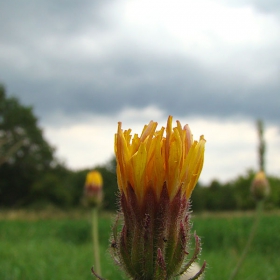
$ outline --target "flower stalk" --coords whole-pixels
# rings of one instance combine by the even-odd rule
[[[92,233],[93,243],[94,261],[95,265],[94,265],[96,273],[99,275],[101,275],[100,256],[99,245],[98,226],[98,209],[97,207],[93,207],[92,210]]]
[[[261,201],[258,201],[256,205],[256,209],[255,213],[254,222],[252,226],[251,231],[247,240],[247,242],[242,253],[238,262],[231,275],[230,276],[229,280],[234,280],[238,274],[241,268],[248,253],[254,238],[257,231],[258,226],[260,221],[263,209],[263,205],[264,201],[260,200]]]
[[[240,258],[229,279],[230,280],[234,280],[236,277],[248,253],[256,233],[262,215],[264,202],[268,195],[269,195],[270,191],[269,183],[265,175],[264,171],[260,171],[258,172],[257,172],[252,182],[251,187],[251,193],[254,198],[256,202],[256,206],[254,222],[252,226],[251,231],[246,244]]]
[[[93,249],[94,259],[94,271],[99,275],[101,275],[100,257],[99,250],[98,224],[98,211],[100,206],[102,202],[103,194],[102,187],[103,189],[103,182],[102,175],[98,171],[94,170],[87,174],[84,189],[84,194],[83,201],[85,205],[91,207],[92,232]]]

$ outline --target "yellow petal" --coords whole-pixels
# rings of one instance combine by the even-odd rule
[[[138,152],[134,154],[135,155],[131,158],[133,171],[134,175],[134,188],[136,195],[141,202],[143,200],[143,196],[145,192],[146,187],[144,183],[144,178],[147,160],[147,156],[146,145],[143,143],[141,143]]]

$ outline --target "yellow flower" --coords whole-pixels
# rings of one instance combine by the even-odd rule
[[[132,137],[130,129],[123,131],[120,122],[118,126],[118,130],[115,136],[115,151],[117,163],[117,176],[120,195],[120,213],[123,213],[124,221],[122,229],[118,234],[118,218],[113,229],[111,248],[115,261],[124,268],[131,278],[140,280],[155,279],[170,279],[185,272],[196,259],[200,251],[200,243],[199,238],[195,236],[196,246],[194,255],[189,262],[186,262],[191,227],[190,223],[189,198],[197,182],[203,166],[205,141],[202,135],[199,141],[193,141],[190,129],[186,124],[183,128],[178,120],[176,127],[172,128],[172,117],[168,116],[167,127],[156,130],[158,124],[152,121],[145,126],[140,136],[136,134]],[[204,264],[198,275],[202,274],[206,264]]]
[[[119,190],[127,195],[127,189],[128,185],[132,186],[138,199],[141,203],[147,190],[150,186],[156,193],[158,200],[165,182],[171,199],[173,199],[179,189],[186,198],[189,198],[197,182],[203,166],[205,141],[202,135],[199,141],[194,141],[188,125],[182,127],[179,121],[177,121],[177,126],[172,129],[172,117],[169,116],[166,129],[162,128],[156,132],[157,123],[152,121],[145,126],[140,137],[136,134],[132,137],[130,129],[123,131],[119,122],[118,131],[115,137],[115,150],[117,161],[117,174]],[[164,138],[164,130],[166,135]]]
[[[89,186],[91,186],[89,185],[94,186],[98,188],[102,188],[103,184],[103,182],[102,175],[97,171],[92,171],[87,174],[86,179],[85,185]]]
[[[84,196],[83,200],[85,205],[86,204],[92,206],[98,206],[101,204],[103,196],[102,188],[103,186],[103,181],[102,176],[99,171],[93,170],[87,174],[84,189]]]

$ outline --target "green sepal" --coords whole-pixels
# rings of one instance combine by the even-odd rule
[[[155,280],[162,280],[167,279],[166,266],[162,253],[160,248],[158,248],[157,251],[157,255],[155,267],[155,271],[154,275],[152,279]]]

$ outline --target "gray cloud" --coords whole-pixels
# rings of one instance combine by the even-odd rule
[[[263,13],[278,14],[279,16],[280,12],[280,2],[277,0],[265,0],[267,1],[259,0],[222,0],[222,1],[232,5],[235,6],[251,6]]]
[[[1,7],[0,14],[2,23],[0,29],[2,39],[14,41],[24,39],[35,39],[44,35],[56,33],[62,36],[80,33],[83,28],[88,27],[88,21],[90,20],[91,24],[91,28],[105,29],[107,25],[107,19],[102,16],[104,9],[109,5],[110,1],[106,0],[102,1],[97,1],[83,0],[78,2],[73,0],[68,0],[56,1],[52,0],[48,1],[42,1],[28,0],[23,3],[15,0],[7,1],[0,0]]]
[[[34,106],[36,114],[41,118],[46,119],[55,112],[60,112],[65,115],[72,116],[88,113],[107,114],[114,114],[128,107],[143,108],[149,105],[154,105],[170,114],[183,115],[198,115],[220,117],[229,117],[235,115],[241,115],[251,118],[262,118],[267,121],[279,124],[280,80],[276,77],[269,77],[264,82],[254,81],[242,71],[247,67],[254,69],[257,60],[261,69],[271,65],[279,68],[272,73],[279,75],[280,56],[265,49],[252,51],[248,67],[248,57],[241,53],[237,60],[233,60],[231,64],[213,69],[205,66],[190,56],[171,53],[167,55],[156,54],[132,42],[114,38],[114,18],[109,17],[111,7],[108,0],[104,2],[92,1],[62,1],[58,2],[52,1],[26,1],[24,5],[20,5],[14,1],[1,1],[0,16],[5,25],[1,24],[0,31],[2,56],[0,53],[0,81],[7,86],[9,94],[16,94],[23,103]],[[108,35],[109,43],[102,45],[98,45],[96,53],[90,50],[84,53],[77,42],[88,32],[94,36],[90,45],[93,49],[96,43]],[[280,46],[275,45],[275,50]]]

